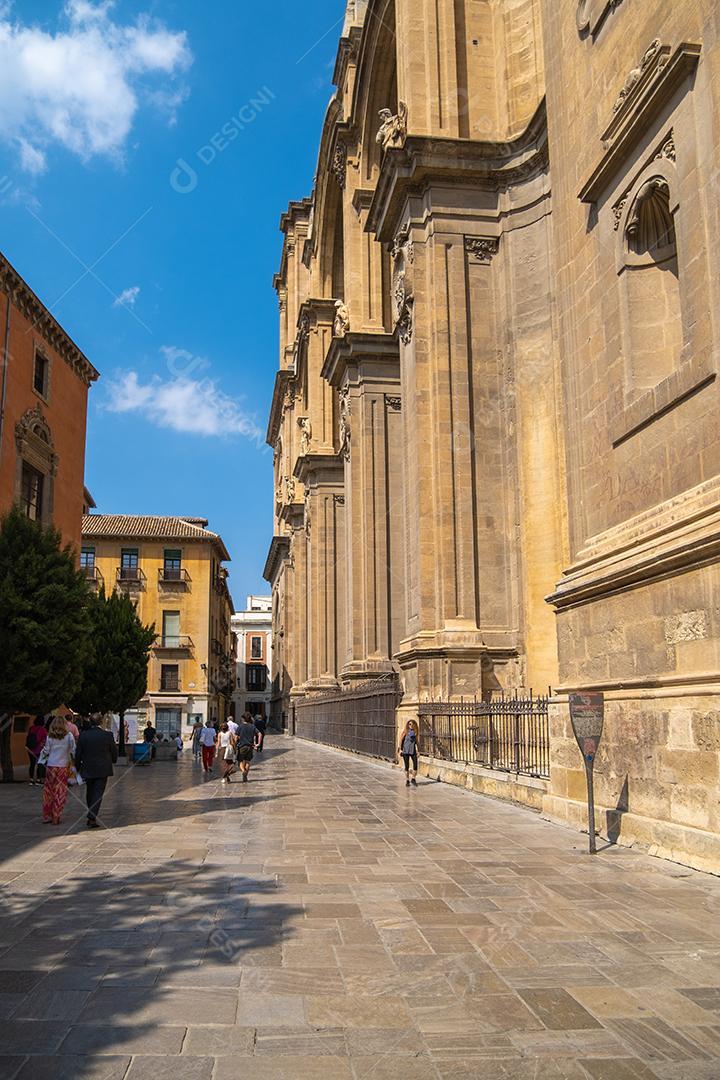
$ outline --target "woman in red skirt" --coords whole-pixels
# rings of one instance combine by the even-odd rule
[[[43,823],[60,824],[61,819],[67,796],[69,770],[75,751],[75,741],[63,716],[57,716],[52,721],[40,759],[46,765],[46,775],[43,796]]]

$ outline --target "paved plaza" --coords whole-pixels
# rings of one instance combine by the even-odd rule
[[[119,771],[105,800],[102,831],[86,832],[82,806],[71,800],[60,828],[40,824],[40,789],[0,787],[0,879],[3,888],[0,937],[0,1080],[235,1080],[465,1080],[717,1080],[720,1076],[720,880],[622,849],[603,850],[594,860],[584,852],[583,837],[525,810],[424,780],[408,790],[398,771],[333,751],[275,736],[247,784],[224,788],[189,759]]]

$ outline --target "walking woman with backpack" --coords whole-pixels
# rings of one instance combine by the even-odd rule
[[[403,757],[407,787],[411,784],[417,787],[418,755],[418,729],[416,721],[408,720],[401,735],[398,755]],[[412,780],[410,776],[410,765],[412,761]]]

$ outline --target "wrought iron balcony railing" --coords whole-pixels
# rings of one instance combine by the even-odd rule
[[[118,583],[130,587],[143,588],[147,577],[139,567],[121,566],[117,568],[116,579]]]
[[[185,568],[167,567],[161,567],[158,571],[158,577],[160,585],[175,585],[186,586],[191,580],[188,572]]]
[[[156,639],[153,647],[156,649],[175,650],[189,650],[193,648],[193,643],[192,638],[186,635],[176,635],[167,634],[163,635],[159,635]]]

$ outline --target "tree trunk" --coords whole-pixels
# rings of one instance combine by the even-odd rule
[[[118,747],[118,756],[125,756],[126,752],[125,737],[125,722],[124,718],[125,714],[124,711],[119,713]]]
[[[2,771],[2,783],[12,783],[14,780],[14,772],[12,760],[11,738],[13,726],[13,714],[4,710],[0,710],[0,767]]]

